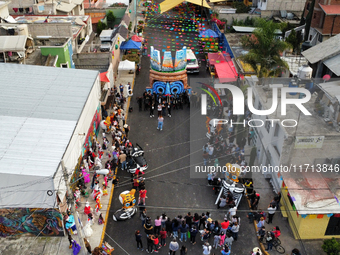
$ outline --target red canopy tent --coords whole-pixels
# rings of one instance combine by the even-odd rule
[[[102,72],[104,73],[100,73],[100,78],[101,82],[110,82],[110,81],[106,75],[108,72]]]
[[[216,72],[220,82],[223,83],[232,82],[237,80],[238,76],[238,74],[236,70],[232,61],[227,61],[229,62],[225,62],[216,64],[215,65]]]
[[[209,64],[215,68],[218,79],[219,78],[220,83],[231,82],[236,81],[239,75],[237,72],[233,62],[229,54],[224,51],[225,52],[209,53],[208,52],[208,56]],[[242,78],[244,77],[239,77]]]
[[[131,41],[132,40],[136,42],[143,42],[143,38],[141,37],[136,36],[138,35],[134,35],[131,37]]]

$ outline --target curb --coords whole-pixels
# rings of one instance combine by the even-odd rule
[[[112,184],[112,189],[111,189],[109,201],[107,209],[105,218],[105,222],[103,228],[101,237],[99,247],[101,247],[103,242],[106,231],[106,227],[108,222],[109,211],[111,206],[111,203],[114,191],[114,184]],[[131,98],[133,97],[129,97],[127,102],[127,106],[125,116],[125,120],[127,120],[129,111],[128,111],[130,104]],[[132,84],[132,90],[134,89],[135,81],[135,75]],[[117,173],[118,166],[115,170],[115,176]]]
[[[258,241],[259,245],[260,248],[263,254],[264,255],[270,255],[265,249],[265,248],[262,242],[259,241],[260,238],[257,236]],[[258,229],[257,226],[255,219],[253,222],[254,226],[254,228],[256,232],[256,234]],[[247,200],[249,208],[251,208],[251,205],[249,200],[247,197]]]

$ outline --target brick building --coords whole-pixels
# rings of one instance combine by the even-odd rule
[[[315,4],[312,17],[311,25],[309,33],[309,37],[308,39],[312,45],[315,45],[326,40],[332,36],[340,33],[340,1],[334,0],[315,0]],[[304,17],[306,18],[310,10],[312,0],[307,0],[305,7]]]

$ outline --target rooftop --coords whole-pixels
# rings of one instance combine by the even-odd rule
[[[335,15],[340,14],[340,5],[323,5],[319,3],[319,5],[321,8],[326,14],[327,15]]]
[[[313,64],[320,61],[321,60],[325,60],[334,56],[340,53],[340,34],[336,35],[336,36],[332,37],[325,41],[314,46],[309,49],[302,52],[302,55],[312,64]]]
[[[0,152],[0,173],[19,174],[37,176],[50,176],[54,174],[63,155],[94,83],[98,74],[98,71],[90,71],[36,66],[30,65],[0,64],[0,83],[7,85],[2,87],[2,92],[0,96],[0,137],[1,141]]]
[[[31,24],[38,23],[70,23],[72,27],[73,38],[74,37],[80,32],[84,25],[88,22],[89,16],[86,15],[82,16],[44,16],[46,15],[40,16],[34,16],[28,15],[30,16],[15,16],[15,19],[17,23]]]
[[[286,115],[281,115],[281,89],[278,89],[278,105],[276,111],[268,116],[268,119],[295,119],[298,123],[297,128],[285,128],[288,135],[293,136],[340,136],[333,126],[328,126],[323,118],[318,115],[315,110],[315,101],[317,96],[313,93],[311,99],[307,103],[303,103],[303,106],[313,115],[305,115],[294,105],[288,104],[286,108]],[[290,79],[279,78],[275,79],[268,78],[269,85],[255,85],[255,92],[259,98],[263,109],[270,109],[272,105],[272,87],[288,87]],[[292,98],[299,99],[299,92],[295,95],[291,95],[287,92],[287,98]],[[246,78],[250,84],[253,84],[252,78]],[[305,87],[302,83],[299,87]],[[286,125],[293,125],[287,122]]]
[[[0,52],[6,52],[10,51],[17,52],[25,52],[25,48],[27,37],[26,35],[20,35],[14,36],[0,36]]]
[[[338,198],[340,198],[340,177],[338,173],[328,171],[325,173],[320,173],[309,171],[300,173],[282,172],[282,177],[297,211],[300,214],[322,214],[339,213],[340,207]]]

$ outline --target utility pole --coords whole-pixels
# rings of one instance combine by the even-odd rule
[[[67,190],[67,200],[68,204],[70,201],[71,205],[71,213],[73,214],[75,221],[76,227],[78,232],[79,242],[80,247],[81,245],[82,254],[86,255],[87,253],[87,252],[84,241],[83,232],[82,228],[79,223],[79,220],[78,215],[75,209],[75,206],[73,194],[68,181],[68,174],[63,160],[61,160],[61,165],[64,176],[65,186],[66,184]]]

